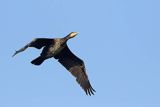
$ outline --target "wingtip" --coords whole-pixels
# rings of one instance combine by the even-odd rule
[[[13,54],[12,57],[13,58],[16,54]]]
[[[96,92],[91,86],[89,89],[85,90],[86,94],[87,95],[91,96],[96,94],[94,93]]]
[[[12,56],[12,59],[17,53],[16,49],[15,52]]]

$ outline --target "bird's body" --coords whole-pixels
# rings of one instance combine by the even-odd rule
[[[46,59],[53,58],[58,59],[59,62],[69,71],[70,71],[73,76],[75,76],[77,81],[84,90],[88,96],[89,93],[89,95],[94,94],[95,90],[92,87],[89,81],[88,77],[86,73],[84,62],[79,58],[72,53],[66,44],[69,39],[74,37],[79,33],[75,32],[71,32],[70,34],[63,38],[56,38],[52,39],[46,38],[39,38],[35,39],[26,45],[22,48],[15,52],[14,56],[20,52],[21,52],[28,48],[29,47],[34,47],[38,49],[42,49],[40,48],[44,47],[39,57],[30,62],[35,65],[39,65],[43,63]]]
[[[49,46],[44,47],[41,54],[40,53],[41,56],[46,58],[47,59],[53,57],[61,51],[65,46],[64,44],[62,47],[61,40],[58,38],[56,38],[56,40],[55,38],[53,42],[55,43],[49,45]]]
[[[66,45],[67,44],[62,42],[64,42],[63,39],[57,38],[55,38],[50,45],[44,47],[39,57],[32,61],[31,63],[35,65],[39,65],[45,60],[49,58],[51,58],[55,56],[63,50]]]
[[[61,42],[62,40],[60,38],[56,38],[55,40],[54,38],[54,44],[50,45],[47,49],[49,49],[47,51],[51,52],[47,54],[53,54],[51,56],[53,57],[57,54],[63,50],[61,49],[65,49],[63,48],[67,45],[66,44]]]

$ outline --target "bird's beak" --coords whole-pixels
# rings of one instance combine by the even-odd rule
[[[71,38],[75,37],[78,33],[79,32],[72,32],[70,35]]]
[[[78,35],[78,32],[75,32],[74,36],[75,34],[75,36]]]

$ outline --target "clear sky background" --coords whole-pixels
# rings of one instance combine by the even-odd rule
[[[88,107],[160,107],[160,0],[3,0],[0,4],[1,17],[0,18],[0,32],[1,38],[0,47],[1,51],[0,60],[1,67],[0,74],[0,107]],[[90,80],[96,92],[95,96],[86,96],[83,90],[79,86],[72,75],[54,59],[50,59],[46,61],[40,66],[35,66],[30,63],[31,60],[35,58],[40,54],[41,50],[37,50],[33,48],[29,48],[24,52],[19,54],[13,58],[11,57],[15,50],[20,48],[30,42],[33,38],[44,37],[48,38],[63,37],[72,31],[76,31],[80,33],[78,36],[68,41],[69,48],[78,56],[84,60]]]

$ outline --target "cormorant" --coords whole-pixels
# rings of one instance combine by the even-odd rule
[[[87,75],[86,72],[85,66],[83,60],[82,60],[72,53],[68,47],[66,42],[71,38],[75,37],[78,33],[76,32],[71,32],[71,33],[66,36],[67,37],[61,38],[52,38],[54,39],[46,38],[37,38],[33,40],[22,48],[17,51],[13,54],[13,57],[17,54],[25,50],[29,47],[33,47],[39,49],[41,49],[43,46],[43,49],[39,57],[30,62],[35,65],[40,65],[45,60],[53,57],[59,61],[72,75],[76,77],[76,80],[80,85],[86,93],[88,95],[94,95],[95,90],[92,87],[90,83]]]

